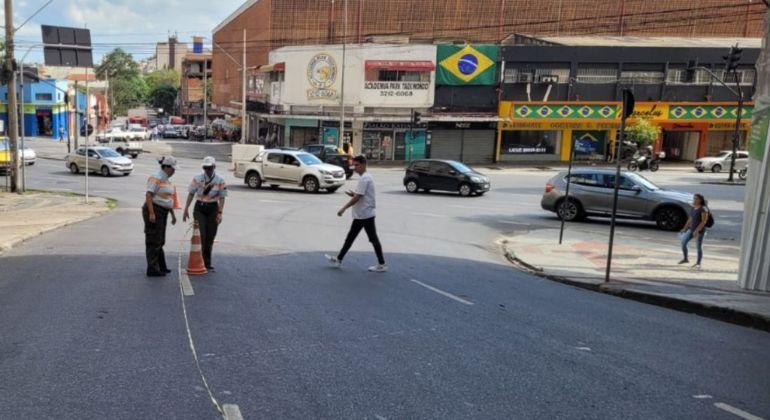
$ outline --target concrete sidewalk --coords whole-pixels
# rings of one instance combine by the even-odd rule
[[[96,197],[91,197],[88,204],[84,204],[84,198],[76,195],[40,192],[30,192],[22,195],[10,193],[0,193],[0,253],[7,251],[22,242],[28,239],[58,228],[86,220],[108,212],[111,206],[107,199]]]
[[[613,254],[611,283],[604,283],[608,236],[581,232],[579,237],[575,237],[576,233],[567,231],[562,245],[558,244],[559,231],[554,229],[541,229],[503,238],[500,242],[508,259],[520,268],[549,279],[592,290],[609,293],[763,329],[770,330],[770,293],[744,291],[738,285],[738,258],[720,255],[720,247],[708,245],[708,237],[705,243],[703,268],[695,272],[690,265],[677,265],[682,256],[680,248],[670,244],[649,243],[641,242],[632,237],[617,235]],[[695,243],[691,242],[690,260],[695,261]]]

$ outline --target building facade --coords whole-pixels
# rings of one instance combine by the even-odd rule
[[[355,0],[331,2],[327,0],[248,0],[213,30],[213,40],[217,46],[213,50],[214,104],[237,114],[238,106],[232,103],[241,101],[242,84],[239,70],[244,46],[247,53],[246,67],[268,64],[269,51],[283,46],[330,44],[346,42],[359,44],[378,37],[386,36],[407,38],[410,42],[435,43],[459,41],[471,43],[499,43],[513,31],[537,36],[598,35],[632,36],[747,37],[759,37],[761,33],[761,18],[765,7],[762,2],[747,0],[664,0],[652,2],[645,0],[478,0],[447,3],[442,1],[384,0],[373,2]]]
[[[167,42],[157,43],[156,45],[155,58],[155,70],[172,69],[179,71],[181,70],[183,61],[188,52],[188,45],[185,43],[180,43],[175,35],[174,37],[169,37]]]
[[[196,48],[197,43],[194,43],[194,52],[187,54],[181,64],[180,95],[179,93],[180,115],[190,124],[203,125],[204,111],[203,113],[204,101],[204,94],[210,97],[211,93],[206,91],[204,83],[211,85],[212,70],[211,70],[212,56],[210,52],[204,52],[201,45],[200,53]],[[211,119],[222,116],[222,113],[209,109],[207,113],[208,118]]]
[[[65,100],[65,92],[70,92],[67,80],[46,80],[38,82],[25,84],[23,90],[18,94],[23,95],[24,105],[23,117],[21,114],[19,121],[24,123],[24,135],[57,138],[61,136],[67,137],[75,127],[75,122],[69,117],[74,114],[74,103],[67,104]],[[0,86],[0,117],[3,121],[3,126],[8,127],[7,86]],[[78,107],[83,115],[86,108],[86,96],[81,91],[78,95]],[[70,95],[74,101],[74,90]],[[21,95],[18,103],[21,108]]]
[[[702,66],[724,79],[723,57],[733,40],[712,41],[710,46],[686,46],[689,41],[680,39],[649,40],[653,44],[636,45],[631,41],[613,40],[610,45],[579,45],[583,43],[601,43],[601,39],[578,39],[560,38],[529,45],[501,46],[501,55],[503,62],[497,160],[504,162],[561,161],[568,160],[571,141],[575,142],[577,159],[607,160],[612,154],[619,124],[618,107],[623,89],[630,89],[635,95],[637,108],[629,123],[638,118],[646,118],[662,129],[654,149],[665,152],[667,161],[689,161],[730,147],[737,111],[737,98],[730,90],[717,82]],[[746,100],[754,94],[755,64],[759,51],[758,40],[744,39],[739,43],[745,47],[738,71],[738,80]],[[751,117],[751,103],[747,103],[743,111],[741,147],[745,147],[745,140]],[[735,80],[727,80],[734,88]]]

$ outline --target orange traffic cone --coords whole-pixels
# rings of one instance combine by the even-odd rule
[[[182,209],[181,203],[180,203],[178,194],[176,190],[177,189],[174,189],[173,200],[173,208],[176,209]]]
[[[187,272],[188,275],[200,275],[208,273],[202,257],[201,246],[201,238],[198,223],[196,220],[194,223],[193,235],[191,241]]]

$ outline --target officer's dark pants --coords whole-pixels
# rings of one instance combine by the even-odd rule
[[[166,274],[167,268],[163,247],[165,243],[165,238],[169,209],[156,205],[153,206],[156,218],[154,223],[149,220],[149,213],[146,204],[142,208],[142,212],[144,223],[144,228],[146,249],[147,269],[147,275],[151,275]]]
[[[197,201],[194,208],[194,218],[198,223],[201,236],[202,250],[202,255],[206,268],[212,268],[211,256],[213,244],[218,230],[217,217],[219,209],[218,202],[212,202],[208,203]]]

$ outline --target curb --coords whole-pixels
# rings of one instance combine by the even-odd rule
[[[515,268],[548,280],[583,289],[615,296],[679,311],[698,315],[734,324],[770,332],[770,318],[758,314],[696,302],[686,300],[658,294],[647,293],[626,288],[627,283],[614,281],[608,284],[593,284],[579,281],[564,277],[547,274],[542,268],[534,266],[516,257],[513,251],[507,247],[507,242],[502,242],[503,255]]]

